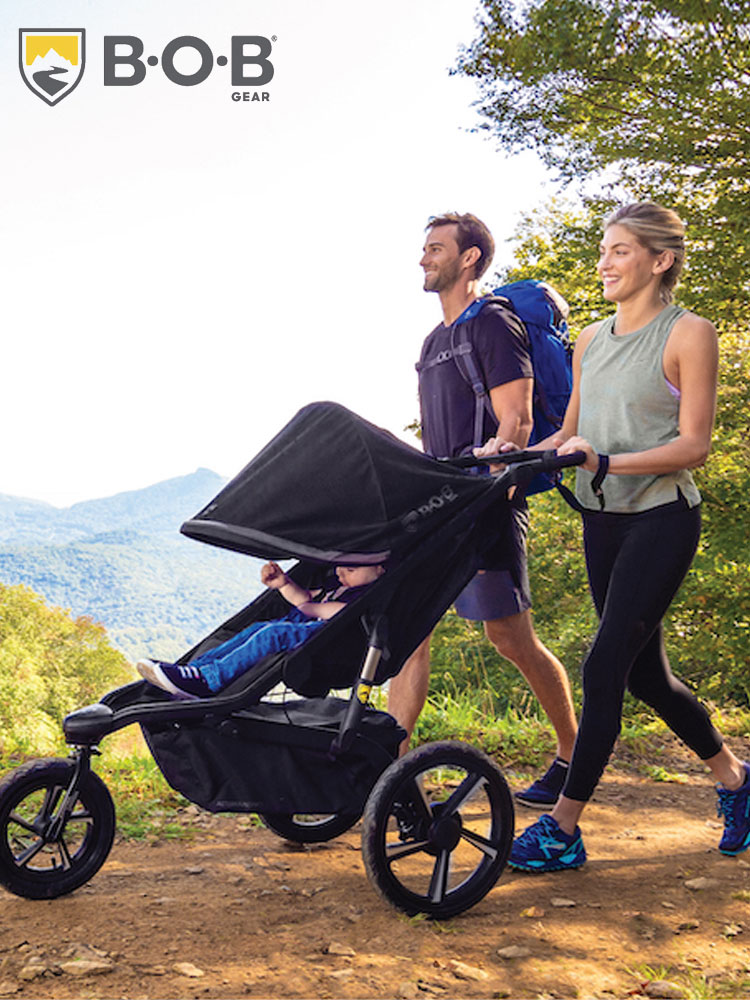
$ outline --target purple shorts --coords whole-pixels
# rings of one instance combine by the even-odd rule
[[[454,601],[456,613],[465,619],[477,621],[489,621],[509,617],[529,609],[532,605],[527,567],[526,542],[529,519],[528,510],[525,504],[511,506],[507,527],[486,568],[479,571]]]

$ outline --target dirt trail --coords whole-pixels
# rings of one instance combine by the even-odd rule
[[[694,769],[689,784],[657,783],[616,771],[605,778],[585,818],[584,835],[590,861],[578,872],[525,876],[506,870],[495,889],[474,909],[444,924],[403,917],[381,900],[366,878],[361,860],[358,828],[327,845],[293,849],[269,831],[252,826],[248,817],[210,816],[191,807],[185,819],[198,831],[193,842],[116,843],[107,862],[91,883],[71,896],[44,902],[27,901],[0,891],[0,997],[45,998],[302,997],[358,998],[423,997],[624,997],[651,990],[650,996],[670,993],[646,983],[660,977],[687,988],[683,996],[720,997],[750,996],[750,859],[728,859],[716,851],[721,828],[714,812],[715,795],[708,777]],[[92,971],[82,977],[61,969],[76,955],[92,960]],[[517,810],[518,830],[535,817],[529,809]],[[690,888],[694,879],[711,879],[704,888]],[[513,945],[518,958],[498,954]]]

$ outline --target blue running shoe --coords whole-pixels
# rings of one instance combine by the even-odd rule
[[[545,774],[530,785],[527,789],[516,792],[514,796],[517,801],[526,806],[545,808],[555,804],[561,792],[566,780],[569,766],[567,762],[558,757],[556,757]]]
[[[527,872],[545,872],[580,868],[587,858],[579,827],[571,836],[564,832],[550,814],[543,814],[540,819],[527,828],[514,842],[508,862],[510,867]]]
[[[717,815],[724,815],[724,832],[719,845],[719,851],[726,855],[735,856],[750,847],[750,766],[747,762],[743,764],[746,774],[745,782],[738,790],[730,791],[720,785],[716,786],[718,798]]]

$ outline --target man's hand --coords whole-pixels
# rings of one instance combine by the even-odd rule
[[[498,455],[507,452],[520,450],[516,444],[498,437],[492,437],[483,446],[473,449],[474,456],[478,458],[486,458]],[[498,474],[504,471],[506,466],[500,463],[488,463],[492,474]]]

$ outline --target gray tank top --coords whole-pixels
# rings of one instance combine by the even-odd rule
[[[670,304],[643,328],[626,335],[614,334],[614,316],[603,321],[582,355],[578,431],[599,453],[612,454],[647,450],[667,443],[678,436],[679,401],[670,390],[663,371],[663,352],[673,325],[686,310]],[[608,475],[603,484],[606,512],[635,513],[674,501],[682,493],[691,508],[702,500],[689,470],[662,475]],[[575,496],[586,509],[599,510],[599,504],[590,487],[593,473],[577,468]]]

